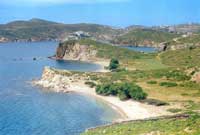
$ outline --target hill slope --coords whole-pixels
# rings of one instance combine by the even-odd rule
[[[171,40],[176,37],[177,37],[181,36],[178,34],[172,33],[156,30],[144,28],[145,29],[139,28],[138,29],[134,29],[125,34],[118,36],[113,42],[118,44],[137,45],[152,45],[159,44],[159,43]]]
[[[84,31],[89,33],[90,34],[94,37],[98,38],[102,38],[112,36],[120,32],[120,30],[111,28],[112,27],[102,25],[92,24],[80,23],[82,24],[65,24],[48,21],[39,19],[32,19],[28,21],[16,21],[1,25],[0,26],[0,38],[4,38],[10,41],[16,40],[23,41],[31,40],[29,41],[49,40],[53,39],[52,40],[64,38],[66,35],[72,32],[80,31]]]

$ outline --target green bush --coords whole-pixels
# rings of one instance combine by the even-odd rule
[[[129,98],[126,92],[124,91],[119,91],[118,96],[120,99],[121,100],[125,100],[129,99]]]
[[[182,109],[176,108],[171,108],[166,110],[172,113],[177,113],[182,111]]]
[[[102,95],[106,96],[111,95],[110,86],[110,84],[105,84],[103,85],[97,85],[96,89],[96,93]]]
[[[168,70],[158,70],[153,73],[153,77],[158,78],[166,77],[166,78],[170,80],[181,81],[190,80],[191,78],[191,77],[187,75],[183,72],[178,70],[172,70],[166,69]]]
[[[113,58],[112,58],[109,65],[109,69],[112,70],[116,70],[119,66],[119,61],[117,59]]]
[[[144,92],[143,92],[142,88],[137,85],[133,83],[109,83],[105,84],[99,85],[96,87],[96,89],[97,94],[108,96],[109,95],[119,95],[117,96],[121,99],[119,100],[124,100],[132,98],[132,99],[137,100],[142,100],[146,98],[147,96],[148,95]]]
[[[173,82],[162,82],[158,85],[168,87],[173,87],[177,86],[177,83]]]
[[[132,99],[137,100],[142,100],[146,98],[147,96],[147,94],[143,92],[142,88],[140,86],[133,84],[132,84],[129,90],[129,94]]]
[[[200,84],[192,81],[188,81],[186,82],[182,82],[179,86],[190,89],[191,90],[195,90],[196,89],[200,90]]]
[[[157,84],[157,81],[156,81],[150,80],[152,81],[147,81],[147,84]]]
[[[166,102],[155,99],[144,99],[146,100],[141,101],[150,105],[161,106],[170,105]]]

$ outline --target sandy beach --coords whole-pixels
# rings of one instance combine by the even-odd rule
[[[132,100],[122,101],[117,97],[111,96],[105,96],[97,95],[95,91],[95,88],[90,88],[87,84],[86,86],[85,81],[83,78],[77,77],[77,78],[73,76],[74,77],[65,76],[60,74],[56,74],[51,70],[47,68],[45,68],[41,79],[37,81],[33,81],[33,85],[37,85],[47,89],[45,90],[50,90],[56,92],[75,92],[92,96],[94,96],[109,104],[111,107],[120,113],[122,117],[121,121],[127,120],[131,120],[142,119],[160,116],[166,115],[170,115],[172,113],[167,112],[167,106],[163,106],[159,107],[157,106],[149,105]]]
[[[159,107],[151,105],[149,105],[132,100],[122,101],[117,97],[111,96],[105,96],[97,95],[94,88],[91,88],[85,85],[84,82],[79,82],[71,84],[70,88],[70,91],[76,92],[89,95],[91,96],[95,96],[95,97],[100,99],[108,103],[114,109],[120,113],[123,119],[121,119],[122,121],[125,120],[132,120],[149,118],[154,117],[165,115],[170,115],[170,113],[166,111],[165,110],[166,107]]]

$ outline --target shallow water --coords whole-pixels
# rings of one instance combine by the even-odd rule
[[[94,71],[100,68],[98,65],[88,63],[69,61],[56,61],[48,59],[47,56],[50,56],[54,54],[57,44],[56,42],[40,42],[36,43],[6,43],[0,44],[0,135],[37,135],[35,134],[43,135],[76,135],[83,131],[87,128],[111,122],[114,119],[118,118],[120,116],[106,104],[92,97],[71,93],[65,94],[61,93],[45,92],[40,89],[41,88],[31,86],[28,82],[32,79],[40,77],[44,66],[49,66],[63,69],[85,71]],[[34,56],[37,60],[33,61]]]

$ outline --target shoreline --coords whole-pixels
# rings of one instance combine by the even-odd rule
[[[130,99],[125,101],[121,101],[118,97],[112,96],[104,96],[96,94],[95,89],[93,88],[87,88],[82,86],[81,85],[79,89],[76,85],[75,87],[72,91],[71,88],[69,92],[74,92],[80,94],[89,95],[87,96],[92,96],[99,99],[107,104],[120,115],[120,118],[113,121],[114,122],[119,122],[133,120],[144,119],[149,118],[162,116],[166,115],[170,115],[172,114],[164,110],[165,107],[159,107],[138,102]],[[82,89],[84,90],[81,90]]]
[[[81,92],[74,91],[70,91],[70,93],[76,93],[80,95],[85,95],[90,97],[91,96],[102,102],[106,104],[113,110],[117,113],[118,113],[120,117],[118,118],[113,120],[113,122],[118,122],[123,121],[127,119],[128,121],[128,117],[126,113],[120,108],[114,104],[111,103],[101,97],[101,96],[89,94]]]
[[[110,62],[109,60],[103,59],[100,59],[96,60],[79,60],[80,62],[84,62],[98,65],[99,67],[100,65],[100,69],[98,69],[94,72],[111,72],[108,70],[104,68],[107,67],[108,67]],[[47,58],[54,60],[66,60],[62,58],[58,58],[55,56],[50,56]],[[78,60],[73,60],[76,61]]]
[[[167,115],[171,115],[173,114],[165,110],[172,106],[157,106],[149,105],[133,100],[121,101],[118,97],[110,96],[104,96],[96,94],[95,89],[96,88],[91,88],[87,85],[85,83],[85,79],[87,78],[82,78],[76,74],[77,75],[70,76],[59,74],[54,72],[57,72],[49,68],[45,68],[41,79],[32,82],[33,85],[41,86],[42,88],[46,88],[47,91],[60,92],[66,93],[69,92],[74,92],[87,95],[92,96],[101,100],[107,103],[110,107],[118,112],[122,117],[121,119],[115,121],[125,121],[130,120],[143,119],[162,116]],[[71,72],[65,71],[66,75],[67,73],[69,74]]]

